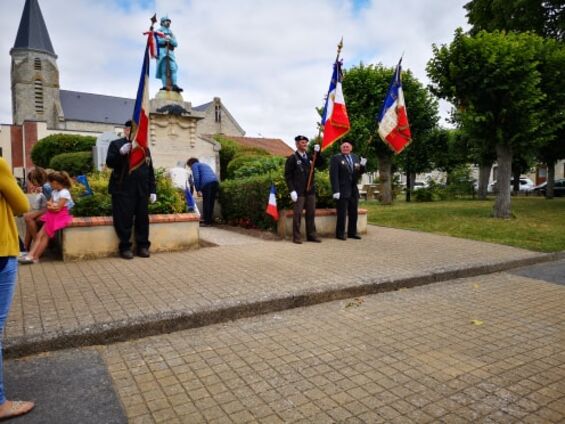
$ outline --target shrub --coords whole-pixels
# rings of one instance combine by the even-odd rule
[[[282,157],[274,156],[269,156],[267,157],[259,157],[258,159],[245,163],[234,171],[234,178],[243,178],[254,175],[261,175],[273,173],[284,173],[284,166],[286,159]]]
[[[275,184],[277,195],[277,205],[279,209],[292,209],[293,205],[290,199],[288,190],[282,172],[272,178],[268,175],[257,175],[239,179],[229,180],[221,182],[219,199],[222,206],[223,217],[229,224],[255,228],[274,229],[276,224],[265,212],[268,200],[271,181]],[[316,174],[317,200],[317,207],[334,207],[329,179],[327,172],[321,172]]]
[[[32,160],[35,165],[45,168],[49,168],[51,159],[55,156],[63,153],[84,152],[92,152],[92,148],[95,146],[96,138],[92,136],[73,135],[65,134],[53,134],[38,141],[33,147],[31,153]]]
[[[258,148],[251,148],[242,146],[234,141],[221,135],[217,135],[213,138],[221,144],[220,157],[220,175],[222,180],[227,179],[228,171],[228,164],[238,155],[246,154],[265,155],[270,155],[266,150]]]
[[[55,170],[68,172],[70,176],[75,176],[90,173],[93,168],[93,157],[91,152],[84,152],[64,153],[54,156],[49,163],[49,167]]]
[[[74,184],[72,188],[72,194],[75,205],[72,210],[73,216],[112,216],[111,197],[108,193],[109,171],[95,172],[88,175],[88,181],[94,195],[88,196],[85,195],[85,187],[79,184]],[[165,177],[165,169],[156,169],[157,197],[157,201],[153,204],[149,204],[149,213],[155,214],[156,213],[166,214],[173,213],[181,213],[186,211],[186,204],[182,190],[175,188],[169,178]]]

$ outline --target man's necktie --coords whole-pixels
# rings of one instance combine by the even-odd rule
[[[353,170],[353,166],[352,159],[350,155],[347,155],[347,160],[350,170]]]

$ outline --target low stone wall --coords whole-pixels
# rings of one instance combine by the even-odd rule
[[[63,230],[62,241],[63,261],[74,261],[82,259],[104,257],[117,255],[119,242],[113,227],[112,217],[74,217],[71,225]],[[194,248],[199,246],[199,217],[194,214],[186,213],[184,214],[150,215],[150,230],[151,252],[173,251]]]
[[[334,237],[336,227],[337,213],[335,209],[317,209],[315,219],[316,228],[318,236],[327,237]],[[277,229],[278,234],[281,238],[292,239],[292,233],[293,211],[283,210],[279,219]],[[364,234],[367,232],[367,209],[358,209],[357,233]],[[304,239],[305,235],[305,219],[304,212],[301,222],[301,233]],[[347,221],[346,223],[346,230],[347,228]]]

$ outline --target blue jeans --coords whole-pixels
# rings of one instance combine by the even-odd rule
[[[2,340],[4,327],[11,305],[15,289],[18,263],[15,257],[0,258],[0,405],[5,403],[6,401],[4,389],[3,374],[2,347]]]

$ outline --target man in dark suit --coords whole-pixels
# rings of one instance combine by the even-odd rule
[[[309,175],[312,163],[312,156],[307,154],[308,139],[304,136],[300,135],[295,138],[296,150],[292,155],[288,157],[285,166],[285,178],[291,199],[294,203],[293,228],[293,242],[297,244],[302,244],[300,230],[302,211],[306,210],[305,218],[307,241],[314,242],[321,242],[316,233],[315,220],[315,214],[316,204],[314,178],[315,171],[312,172],[312,178],[309,189],[307,187]],[[314,149],[316,153],[316,158],[314,163],[314,167],[320,167],[323,163],[321,157],[318,153],[320,149],[319,144],[315,144]]]
[[[156,184],[154,170],[149,149],[146,149],[146,156],[141,165],[130,171],[129,166],[129,161],[132,144],[129,139],[131,128],[131,121],[126,121],[124,131],[124,137],[111,142],[107,153],[106,164],[112,171],[108,188],[112,198],[113,225],[120,241],[119,246],[120,256],[125,259],[133,259],[133,254],[131,247],[131,234],[135,216],[135,238],[138,257],[149,257],[149,226],[148,203],[156,202]]]
[[[353,145],[350,141],[345,140],[341,144],[340,149],[341,153],[333,156],[330,162],[330,179],[333,193],[333,197],[336,201],[337,216],[336,233],[336,238],[342,240],[346,240],[345,233],[345,224],[346,216],[348,216],[348,226],[347,237],[354,239],[362,239],[357,233],[358,206],[359,196],[359,191],[357,185],[358,180],[365,171],[366,159],[351,153]]]

